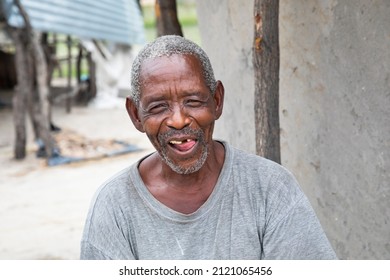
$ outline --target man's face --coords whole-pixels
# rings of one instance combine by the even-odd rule
[[[214,122],[221,114],[221,98],[212,95],[204,80],[200,63],[193,55],[173,55],[169,57],[164,56],[145,61],[141,67],[141,92],[138,115],[142,128],[164,161],[174,171],[181,174],[188,174],[198,171],[206,161],[212,142],[212,137]]]

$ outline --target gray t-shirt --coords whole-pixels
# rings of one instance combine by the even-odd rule
[[[87,219],[81,244],[81,259],[336,259],[335,255],[308,200],[291,174],[283,167],[269,160],[236,149],[224,142],[226,152],[224,164],[216,186],[207,201],[193,214],[182,214],[171,209],[159,202],[148,190],[142,180],[138,170],[139,162],[127,168],[106,182],[98,191],[93,200]]]

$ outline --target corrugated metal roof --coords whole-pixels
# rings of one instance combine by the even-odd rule
[[[138,6],[135,0],[21,0],[22,4],[29,16],[34,29],[46,32],[51,32],[74,35],[80,38],[93,39],[98,39],[127,44],[129,45],[145,43],[145,36],[142,16]],[[23,20],[18,11],[18,8],[13,4],[13,0],[2,0],[6,17],[10,26],[19,27],[23,26]]]

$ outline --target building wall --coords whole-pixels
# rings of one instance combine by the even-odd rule
[[[327,1],[281,0],[279,22],[281,60],[280,81],[280,112],[282,164],[294,173],[311,202],[327,234],[339,257],[343,259],[390,259],[390,253],[390,138],[390,18],[390,2],[385,0]],[[224,117],[217,123],[216,135],[243,149],[254,152],[255,146],[253,100],[254,82],[251,58],[253,3],[249,1],[220,0],[212,1],[199,0],[198,5],[199,22],[203,46],[210,55],[217,77],[224,82],[226,93]]]
[[[199,24],[201,35],[202,45],[207,52],[213,65],[216,79],[221,80],[225,87],[225,98],[224,111],[221,118],[217,123],[215,130],[215,134],[216,138],[229,140],[232,144],[243,149],[255,152],[255,132],[253,108],[253,101],[254,83],[251,48],[253,32],[248,26],[251,26],[250,19],[251,7],[239,1],[230,0],[226,1],[202,1],[197,1]]]

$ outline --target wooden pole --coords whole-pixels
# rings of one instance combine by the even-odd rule
[[[71,92],[71,84],[72,66],[72,58],[71,47],[72,41],[71,43],[71,38],[68,34],[67,38],[66,43],[67,41],[67,52],[68,58],[67,60],[68,64],[67,83],[67,92],[68,96],[66,99],[66,112],[69,113],[71,112],[71,97],[72,99]]]
[[[80,85],[81,81],[81,67],[83,55],[83,48],[80,42],[78,45],[78,52],[76,64],[76,71],[77,85]]]
[[[97,94],[96,75],[96,64],[92,58],[92,56],[91,52],[88,52],[87,55],[87,59],[89,75],[89,89],[88,87],[89,95],[87,101],[89,101],[94,98],[95,98]]]
[[[155,5],[156,22],[157,30],[157,36],[168,35],[175,35],[184,36],[178,19],[177,11],[176,0],[156,0]]]
[[[13,98],[13,115],[15,131],[14,158],[21,159],[25,158],[26,154],[26,104],[28,92],[32,88],[29,88],[29,79],[31,79],[28,72],[28,67],[20,67],[20,65],[28,66],[28,61],[27,57],[29,53],[26,47],[26,42],[25,33],[20,29],[16,29],[12,28],[11,33],[14,40],[15,46],[15,58],[17,77],[18,83]]]
[[[49,108],[49,88],[47,84],[47,66],[46,61],[42,47],[40,43],[38,34],[34,32],[31,26],[29,18],[26,12],[20,2],[20,0],[14,0],[24,20],[25,26],[21,31],[26,34],[27,44],[31,47],[35,62],[35,78],[37,85],[38,98],[36,98],[36,106],[34,106],[33,118],[38,128],[39,138],[43,141],[45,148],[47,158],[51,158],[56,148],[56,144],[54,139],[50,133]],[[29,68],[24,64],[17,64],[17,68]],[[29,90],[29,94],[33,94],[34,90]],[[22,78],[18,77],[18,83],[20,83]],[[33,80],[34,76],[30,76],[30,79]],[[34,101],[34,98],[30,99]]]
[[[279,8],[279,0],[255,0],[254,9],[254,34],[253,57],[253,62],[255,77],[255,120],[256,142],[256,151],[258,155],[265,157],[279,163],[281,162],[280,149],[279,101],[279,61],[280,57],[279,52],[278,22]]]

